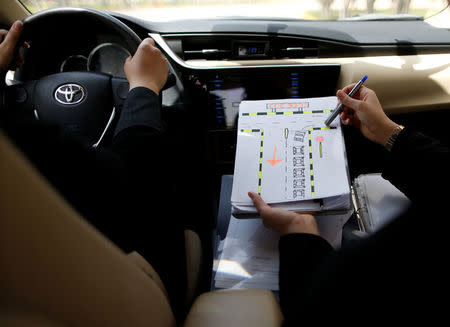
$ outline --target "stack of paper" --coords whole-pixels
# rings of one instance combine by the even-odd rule
[[[256,213],[247,191],[258,192],[267,203],[290,210],[311,210],[315,211],[332,210],[347,210],[350,206],[350,189],[344,141],[339,118],[329,127],[325,126],[324,122],[338,102],[336,97],[253,101],[242,101],[240,105],[238,124],[238,134],[232,194],[232,211],[235,216]]]
[[[216,288],[257,288],[278,291],[279,252],[278,247],[279,234],[264,227],[260,219],[238,219],[231,217],[227,233],[222,245],[221,255],[219,260],[215,261],[215,277],[214,279]],[[333,247],[337,248],[341,246],[342,232],[342,228],[354,211],[350,210],[342,214],[327,215],[323,214],[316,217],[321,236],[327,240]]]

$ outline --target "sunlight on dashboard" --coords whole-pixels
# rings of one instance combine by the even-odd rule
[[[428,77],[441,87],[441,89],[447,93],[449,96],[450,94],[450,86],[447,81],[450,79],[450,69],[448,66],[447,68],[431,75]]]
[[[432,56],[416,56],[417,63],[413,64],[413,66],[414,70],[418,71],[431,70],[431,69],[435,71],[438,70],[443,70],[448,69],[450,62],[450,55],[434,55]]]
[[[378,57],[374,57],[364,58],[364,62],[372,64],[379,66],[387,67],[388,68],[401,69],[405,63],[405,61],[403,58],[396,56],[382,56]]]

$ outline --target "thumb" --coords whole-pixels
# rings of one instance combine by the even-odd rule
[[[23,27],[23,23],[20,21],[16,21],[12,26],[8,32],[4,40],[1,44],[2,47],[6,57],[12,57],[13,53],[22,31]]]
[[[337,94],[337,95],[339,99],[343,105],[356,111],[358,111],[359,110],[362,103],[362,101],[355,99],[351,97],[347,94],[341,90],[339,90]]]
[[[126,58],[124,64],[124,68],[123,66],[125,73],[127,73],[127,71],[130,65],[131,65],[132,57],[133,56],[130,56]]]
[[[129,65],[130,64],[132,60],[132,56],[131,55],[127,57],[125,61],[125,65]]]
[[[253,192],[248,192],[249,197],[251,198],[257,210],[260,212],[267,206],[268,206],[261,197],[257,194]]]

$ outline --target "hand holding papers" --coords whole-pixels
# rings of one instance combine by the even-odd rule
[[[232,211],[234,215],[256,213],[251,200],[247,195],[248,191],[253,191],[261,195],[266,202],[272,205],[294,211],[348,209],[350,205],[350,190],[343,137],[339,120],[329,127],[324,125],[324,120],[337,105],[337,97],[251,101],[241,101],[238,122],[238,135],[232,195]]]

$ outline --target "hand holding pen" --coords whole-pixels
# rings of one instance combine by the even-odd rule
[[[338,91],[337,95],[342,105],[341,120],[344,125],[352,125],[360,129],[363,135],[369,139],[384,146],[394,131],[399,125],[394,122],[385,114],[376,94],[374,91],[362,85],[357,91],[353,93],[353,97],[349,96],[350,92],[354,88],[356,84],[352,84]]]
[[[341,101],[325,121],[325,125],[328,126],[332,123],[337,116],[342,112],[343,109],[343,105]],[[357,83],[353,85],[351,89],[348,93],[348,94],[351,98],[359,89],[366,80],[368,75],[364,75],[362,79]]]

